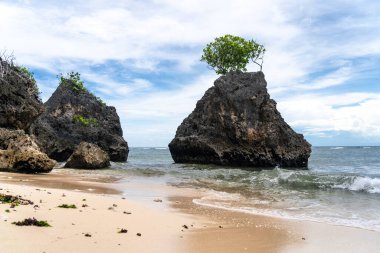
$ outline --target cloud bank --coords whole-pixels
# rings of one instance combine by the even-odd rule
[[[286,1],[276,0],[260,1],[237,0],[233,1],[167,0],[135,1],[131,0],[115,1],[94,0],[84,3],[76,1],[0,1],[0,48],[15,52],[18,63],[25,65],[34,71],[45,101],[58,85],[56,75],[74,70],[80,72],[90,90],[110,104],[116,106],[121,118],[125,136],[131,146],[166,146],[174,135],[177,126],[192,111],[196,102],[218,77],[199,60],[204,46],[216,37],[229,33],[249,38],[254,38],[267,47],[264,68],[269,90],[286,120],[314,144],[340,145],[341,136],[347,136],[345,143],[354,146],[360,139],[369,144],[380,144],[380,119],[378,110],[380,103],[379,67],[380,59],[380,2],[359,0],[353,1],[334,0],[327,3],[314,0],[296,1]],[[257,71],[256,66],[250,65],[248,70]]]

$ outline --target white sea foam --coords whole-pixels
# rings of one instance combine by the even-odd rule
[[[153,149],[160,150],[165,150],[169,148],[166,147],[157,147]]]
[[[357,177],[352,180],[353,181],[343,183],[341,184],[332,186],[332,188],[345,189],[353,191],[360,191],[370,193],[380,193],[380,178],[361,177]]]
[[[356,178],[355,178],[351,185],[347,188],[350,190],[355,191],[363,191],[371,193],[380,193],[380,178],[359,177],[358,177]]]
[[[331,147],[333,148],[329,148],[335,150],[344,149],[344,147]]]
[[[356,215],[346,216],[339,215],[332,210],[328,211],[317,203],[301,207],[275,208],[271,208],[273,207],[270,202],[266,202],[266,208],[255,208],[256,204],[260,201],[249,200],[250,204],[246,203],[240,194],[233,194],[211,190],[207,192],[204,197],[197,199],[193,199],[193,203],[198,205],[221,209],[225,210],[250,214],[295,220],[302,220],[311,221],[343,226],[354,227],[377,231],[380,231],[380,220],[376,219],[365,219],[362,217],[356,217]]]
[[[220,191],[209,190],[207,194],[201,199],[209,201],[211,200],[228,201],[234,201],[242,199],[240,194],[236,194],[228,193]]]

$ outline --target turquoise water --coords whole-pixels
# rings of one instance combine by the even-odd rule
[[[235,168],[223,166],[205,165],[192,165],[174,164],[168,148],[131,148],[128,163],[113,163],[112,168],[94,172],[108,175],[119,176],[121,180],[136,181],[143,179],[148,181],[162,183],[177,187],[184,187],[199,188],[205,193],[202,198],[193,200],[196,204],[216,207],[249,213],[296,219],[308,220],[363,228],[373,230],[380,231],[380,147],[314,147],[309,162],[309,170],[288,170],[277,168],[271,170],[253,171],[248,168]]]

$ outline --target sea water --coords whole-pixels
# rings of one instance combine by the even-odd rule
[[[196,204],[255,214],[313,221],[356,227],[372,230],[380,231],[380,147],[313,147],[308,170],[292,170],[280,168],[263,169],[259,171],[248,168],[241,168],[211,165],[179,164],[174,163],[167,148],[131,148],[128,163],[113,163],[110,169],[93,172],[120,177],[120,183],[135,181],[163,183],[176,187],[187,187],[200,189],[204,193],[202,197],[192,200]]]

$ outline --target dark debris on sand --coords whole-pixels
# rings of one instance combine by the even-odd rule
[[[31,201],[26,199],[21,198],[21,196],[15,196],[11,195],[3,194],[0,193],[0,203],[9,203],[15,205],[15,206],[20,205],[32,205],[35,204]]]
[[[40,221],[33,217],[34,218],[27,218],[22,221],[15,222],[11,223],[17,226],[29,226],[46,227],[50,227],[50,224],[46,221],[40,220],[42,221]]]

